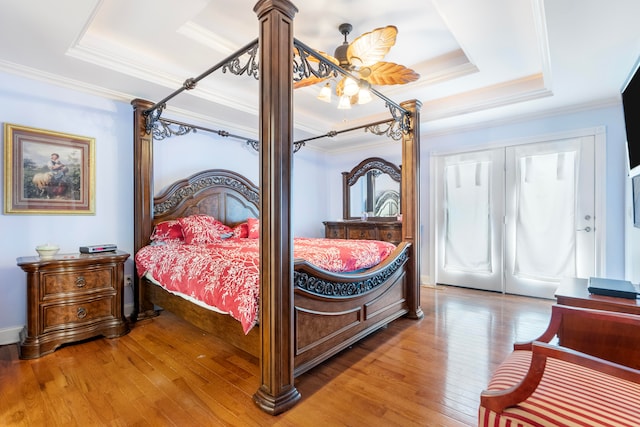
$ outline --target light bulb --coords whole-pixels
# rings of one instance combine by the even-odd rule
[[[358,84],[354,79],[350,78],[346,78],[343,91],[345,95],[349,96],[349,97],[354,95],[358,93],[359,89],[359,85]]]
[[[350,97],[345,94],[340,97],[339,103],[337,108],[340,109],[350,109],[351,107]]]
[[[318,96],[316,98],[324,102],[330,103],[332,99],[332,92],[331,88],[330,83],[326,83],[320,91]]]
[[[372,99],[370,91],[366,88],[361,88],[358,93],[358,104],[365,104],[371,101]]]

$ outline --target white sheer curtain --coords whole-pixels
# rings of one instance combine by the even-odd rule
[[[491,247],[490,190],[491,162],[487,161],[454,164],[445,168],[445,225],[444,268],[449,270],[468,271],[479,273],[492,271]]]
[[[524,277],[542,280],[558,280],[562,277],[575,276],[576,268],[576,243],[575,232],[577,164],[577,152],[562,152],[558,153],[522,156],[518,158],[518,180],[516,190],[516,235],[514,276]]]

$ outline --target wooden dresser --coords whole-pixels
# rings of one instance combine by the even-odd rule
[[[376,240],[387,241],[398,245],[402,240],[402,222],[397,221],[355,220],[346,220],[342,221],[326,221],[322,223],[325,225],[325,238]]]
[[[101,335],[111,338],[126,334],[129,330],[123,314],[124,263],[129,256],[127,252],[118,251],[95,254],[62,254],[49,259],[42,259],[38,256],[17,258],[17,265],[27,273],[27,324],[20,335],[19,353],[21,359],[33,359],[54,351],[60,345],[90,338]]]

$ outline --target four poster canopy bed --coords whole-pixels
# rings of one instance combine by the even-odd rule
[[[396,246],[385,242],[293,238],[291,231],[291,172],[294,154],[305,142],[292,140],[292,97],[293,81],[329,73],[346,73],[292,37],[292,21],[297,8],[287,1],[259,1],[254,8],[260,23],[260,38],[195,79],[188,79],[182,88],[156,104],[140,99],[134,100],[134,238],[136,268],[134,320],[154,317],[159,306],[259,358],[262,384],[253,397],[258,407],[275,415],[288,409],[301,398],[294,385],[294,378],[399,317],[421,318],[423,314],[419,304],[418,176],[419,172],[419,101],[410,101],[399,105],[372,90],[386,102],[393,119],[371,124],[366,130],[393,136],[402,141],[402,242]],[[198,128],[160,117],[167,101],[183,90],[193,89],[198,81],[220,68],[239,75],[245,73],[260,79],[260,126],[258,139],[245,141],[260,152],[260,185],[230,170],[208,169],[176,182],[158,195],[153,189],[153,140]],[[245,67],[239,66],[242,57],[249,57]],[[220,291],[218,280],[228,282]],[[228,132],[217,131],[222,136],[232,136]],[[176,123],[181,131],[170,130]]]

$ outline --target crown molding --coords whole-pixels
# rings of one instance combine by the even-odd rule
[[[176,32],[198,43],[218,52],[223,53],[226,57],[241,48],[226,38],[220,36],[200,25],[190,21],[180,27]]]
[[[26,78],[66,88],[117,101],[130,102],[135,96],[122,92],[106,89],[100,86],[90,84],[70,78],[63,77],[59,75],[13,63],[8,61],[0,60],[0,71]]]

